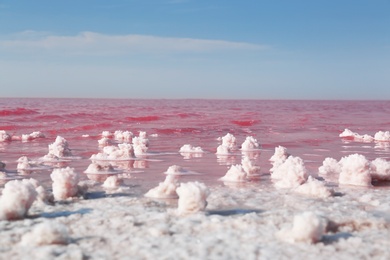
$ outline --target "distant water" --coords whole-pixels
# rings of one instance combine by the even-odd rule
[[[49,144],[53,143],[57,136],[62,136],[67,140],[75,158],[50,167],[72,167],[86,179],[93,178],[102,181],[104,177],[89,176],[83,173],[91,162],[89,158],[100,151],[98,144],[102,131],[128,130],[137,135],[141,130],[146,132],[150,142],[149,155],[143,156],[133,161],[121,162],[127,166],[121,168],[132,176],[127,184],[139,187],[140,193],[162,181],[165,177],[163,173],[170,165],[178,165],[201,174],[187,178],[203,181],[210,185],[219,185],[218,179],[224,175],[231,164],[241,164],[242,153],[238,152],[229,156],[218,158],[215,153],[220,142],[216,139],[230,133],[236,137],[239,146],[248,135],[256,138],[262,146],[261,150],[251,155],[254,162],[261,167],[263,175],[267,175],[271,166],[268,160],[274,152],[274,148],[279,145],[285,146],[291,154],[301,157],[310,173],[316,176],[318,168],[326,157],[332,157],[338,160],[344,156],[355,153],[364,154],[370,161],[379,157],[390,160],[390,143],[365,143],[340,139],[339,134],[346,128],[359,133],[373,135],[378,131],[390,131],[390,101],[281,101],[259,100],[147,100],[117,99],[4,99],[0,100],[0,130],[4,130],[13,135],[28,134],[39,130],[47,137],[27,142],[13,141],[0,143],[0,161],[7,163],[6,170],[12,177],[33,177],[45,183],[49,181],[52,168],[35,170],[28,176],[22,176],[16,171],[17,159],[23,155],[35,160],[47,154]],[[202,157],[186,158],[177,152],[184,143],[202,147],[206,152]]]

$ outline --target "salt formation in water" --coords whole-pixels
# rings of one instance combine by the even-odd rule
[[[200,211],[204,211],[207,205],[207,201],[206,200],[209,194],[209,191],[205,184],[196,181],[196,182],[181,183],[179,187],[176,190],[179,197],[178,202],[178,207],[177,211],[179,215],[185,215],[195,213]]]
[[[138,137],[133,137],[132,142],[134,149],[135,156],[136,155],[141,155],[146,153],[149,147],[149,139],[147,139],[146,132],[141,131]]]
[[[28,134],[23,134],[21,138],[21,140],[25,142],[28,141],[34,140],[40,138],[45,138],[45,136],[42,132],[38,131]]]
[[[245,151],[259,149],[260,147],[260,145],[257,140],[254,137],[250,136],[249,135],[243,143],[242,142],[241,149]]]
[[[112,133],[109,131],[102,131],[101,137],[102,135],[102,137],[111,138],[113,137],[113,133]]]
[[[187,170],[180,166],[176,165],[171,165],[173,166],[168,167],[167,171],[164,172],[165,174],[170,175],[185,175],[190,174],[195,172],[191,172]]]
[[[134,134],[133,133],[129,131],[124,131],[118,130],[114,132],[114,139],[120,142],[131,142],[134,136]]]
[[[53,182],[52,186],[53,194],[55,200],[65,200],[65,199],[78,196],[81,190],[82,189],[78,186],[79,178],[78,174],[74,170],[73,168],[67,167],[65,168],[54,169],[50,176]]]
[[[282,239],[291,242],[297,242],[316,243],[321,241],[326,229],[327,221],[322,217],[318,216],[312,212],[306,212],[295,216],[293,221],[293,225],[291,229],[285,228],[278,232],[277,236]]]
[[[286,148],[282,146],[277,146],[279,147],[275,147],[275,152],[274,154],[269,160],[273,166],[270,170],[271,176],[271,178],[274,174],[273,172],[282,164],[283,164],[290,155],[287,151],[287,148]]]
[[[339,177],[339,184],[351,185],[364,186],[373,186],[371,185],[370,162],[363,155],[357,154],[353,154],[348,156],[344,157],[340,160],[341,170]]]
[[[71,156],[72,154],[67,141],[66,139],[60,136],[57,136],[55,142],[51,144],[49,144],[49,150],[48,154],[43,157],[44,160],[50,160]]]
[[[247,181],[247,174],[246,172],[241,165],[232,165],[228,171],[226,172],[225,176],[221,177],[220,180],[227,182],[243,182]]]
[[[94,154],[89,158],[92,160],[125,160],[134,159],[135,157],[134,150],[132,145],[127,143],[122,143],[124,144],[119,144],[116,146],[105,146],[102,153]]]
[[[304,183],[305,183],[308,177],[308,174],[303,161],[300,157],[290,156],[280,165],[274,171],[271,176],[275,180],[275,186],[278,188],[295,188]]]
[[[390,140],[390,131],[381,131],[377,132],[374,136],[375,141],[380,141],[389,142]]]
[[[5,131],[4,130],[0,130],[0,142],[12,141],[11,140],[12,136]]]
[[[102,173],[114,173],[116,172],[112,165],[109,163],[105,164],[95,163],[97,162],[92,162],[87,168],[87,169],[83,172],[88,174]]]
[[[243,157],[243,159],[241,161],[242,169],[246,172],[248,177],[255,177],[259,175],[260,173],[261,167],[254,164],[249,158],[250,157]]]
[[[26,180],[13,180],[6,183],[3,190],[2,195],[0,199],[0,220],[12,220],[24,218],[26,216],[29,209],[38,195],[34,186],[30,180],[24,179]]]
[[[352,131],[348,129],[345,129],[339,136],[339,137],[346,138],[351,138],[358,141],[369,142],[373,141],[374,139],[375,138],[371,136],[366,134],[365,135],[361,135]]]
[[[323,198],[327,198],[333,196],[334,192],[333,189],[326,187],[324,182],[320,181],[316,179],[311,176],[309,176],[306,182],[294,189],[295,192],[306,195]]]
[[[165,182],[158,183],[160,184],[156,187],[151,189],[145,194],[145,197],[153,198],[166,199],[171,199],[178,198],[178,196],[176,190],[178,187],[178,183],[174,175],[167,175],[164,181]]]
[[[21,239],[21,245],[28,246],[32,246],[53,245],[53,244],[60,245],[65,245],[70,242],[70,238],[68,232],[68,230],[66,226],[57,222],[51,221],[44,221],[44,222],[36,225],[33,230],[23,235]]]
[[[382,158],[377,158],[371,162],[371,170],[370,172],[372,179],[380,181],[390,181],[390,162]]]
[[[32,168],[36,167],[36,163],[35,162],[30,160],[27,156],[22,156],[16,161],[18,162],[17,167],[16,167],[18,171],[22,171],[31,169]]]
[[[202,153],[204,152],[202,148],[198,146],[198,147],[193,146],[189,144],[186,144],[182,146],[179,151],[181,153]]]
[[[228,154],[237,149],[236,139],[232,134],[228,133],[224,136],[219,138],[219,140],[222,140],[222,144],[217,147],[217,154]]]
[[[102,186],[105,188],[110,189],[115,189],[119,187],[123,182],[123,180],[117,176],[115,175],[107,177],[107,178],[104,182]]]
[[[113,145],[114,143],[111,139],[106,137],[102,137],[102,138],[98,140],[98,145],[102,147],[107,146]]]
[[[327,157],[323,162],[322,167],[321,165],[318,169],[319,171],[319,175],[330,181],[338,180],[340,172],[341,172],[341,166],[337,160],[333,158],[329,157]]]

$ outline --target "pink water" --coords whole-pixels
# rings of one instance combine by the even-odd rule
[[[339,134],[346,128],[359,133],[373,135],[378,131],[390,131],[390,101],[275,101],[253,100],[154,100],[80,99],[0,99],[0,130],[4,130],[13,135],[29,134],[35,131],[42,131],[46,137],[28,142],[14,141],[0,143],[0,161],[7,163],[6,172],[15,178],[20,177],[16,171],[17,159],[24,155],[32,159],[36,159],[48,153],[48,144],[52,144],[57,136],[62,136],[67,140],[74,156],[78,157],[59,166],[70,166],[83,175],[83,179],[94,178],[83,173],[91,162],[90,156],[99,152],[98,141],[103,131],[127,130],[136,134],[145,130],[150,141],[149,155],[126,163],[125,171],[133,176],[124,183],[134,188],[132,192],[140,196],[148,189],[164,179],[163,173],[170,165],[178,165],[202,174],[186,178],[199,180],[209,185],[224,185],[217,180],[224,175],[231,164],[240,164],[242,156],[239,152],[227,158],[218,159],[215,153],[220,141],[216,139],[230,133],[236,137],[239,145],[243,142],[247,136],[253,136],[261,143],[262,149],[254,155],[257,165],[262,167],[263,181],[267,181],[267,175],[271,166],[268,160],[274,152],[274,148],[279,145],[285,146],[290,153],[305,160],[305,164],[311,174],[316,176],[318,168],[326,157],[332,157],[338,160],[344,156],[355,153],[364,154],[370,161],[379,157],[390,160],[390,148],[388,143],[364,143],[340,139]],[[203,157],[186,159],[177,152],[184,143],[202,147],[206,152]],[[30,176],[43,182],[49,188],[51,168],[33,171]],[[103,181],[104,176],[98,180]]]

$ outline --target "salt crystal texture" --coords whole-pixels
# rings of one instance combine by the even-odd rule
[[[251,150],[258,149],[260,148],[260,144],[258,142],[254,137],[250,136],[249,135],[243,143],[242,142],[241,149],[245,151]]]
[[[365,135],[361,135],[352,131],[348,129],[345,129],[339,136],[339,137],[346,138],[351,138],[358,141],[368,142],[372,142],[374,139],[375,138],[371,136],[366,134]]]
[[[322,166],[318,167],[319,175],[323,177],[327,180],[332,181],[338,181],[339,175],[341,171],[341,166],[337,160],[333,158],[327,157],[323,162]]]
[[[385,131],[387,132],[381,131],[377,132],[374,136],[374,140],[377,141],[389,142],[390,140],[390,131]]]
[[[64,168],[54,169],[50,176],[53,182],[52,186],[54,199],[57,200],[64,200],[68,198],[77,196],[79,192],[78,181],[79,183],[79,177],[77,173],[76,172],[75,173],[73,168],[67,167],[68,168]]]
[[[183,183],[176,189],[176,191],[179,197],[178,202],[178,207],[177,211],[179,215],[185,215],[195,213],[200,211],[204,211],[207,205],[207,201],[206,200],[209,194],[209,191],[205,184],[195,181],[197,182],[193,182]]]
[[[55,244],[60,245],[64,245],[68,244],[70,240],[67,228],[66,226],[57,222],[51,221],[45,221],[35,226],[31,232],[25,234],[22,238],[20,243],[24,246],[34,246],[51,245]]]
[[[293,225],[291,229],[283,229],[278,232],[277,236],[282,239],[291,242],[296,242],[315,243],[321,241],[322,238],[325,232],[327,221],[323,218],[317,215],[312,212],[305,212],[300,215],[296,215],[293,221]]]
[[[2,195],[0,199],[0,220],[11,220],[20,219],[26,216],[29,209],[38,195],[33,184],[28,180],[13,180],[6,183],[3,190]]]
[[[46,158],[51,158],[56,157],[60,158],[68,156],[71,156],[72,154],[67,141],[66,139],[60,136],[57,136],[55,142],[51,144],[49,144],[49,151]]]
[[[339,178],[339,184],[351,185],[362,186],[372,186],[371,183],[370,166],[370,162],[363,155],[357,154],[353,154],[342,158],[339,163],[341,164],[341,170]]]
[[[280,165],[284,163],[284,161],[291,155],[287,152],[287,148],[286,148],[282,146],[277,146],[279,147],[275,147],[275,151],[274,154],[269,160],[273,166],[270,170],[271,174],[271,178],[273,174],[273,173]]]
[[[316,179],[311,176],[309,176],[306,182],[296,188],[295,189],[294,191],[298,193],[306,195],[315,197],[326,198],[330,197],[335,193],[332,189],[325,186],[325,183]]]
[[[230,168],[222,178],[220,178],[220,180],[228,182],[243,182],[247,181],[247,173],[246,173],[241,165],[232,165]]]
[[[11,141],[11,137],[12,138],[10,134],[9,134],[5,131],[4,130],[0,130],[0,142],[2,142]]]
[[[121,142],[131,142],[134,135],[133,133],[129,131],[124,131],[118,130],[114,132],[114,139]]]
[[[176,190],[178,186],[177,180],[176,179],[174,175],[169,175],[165,178],[164,182],[158,183],[160,184],[156,187],[151,189],[145,194],[145,197],[153,198],[166,199],[177,198],[178,196]]]
[[[390,162],[382,158],[378,158],[371,162],[371,169],[370,173],[372,178],[373,179],[381,181],[390,181]]]
[[[305,168],[303,160],[299,157],[289,156],[284,163],[279,166],[272,174],[271,177],[277,180],[274,185],[278,188],[294,188],[306,182],[308,175],[306,168]]]
[[[237,148],[236,139],[232,134],[228,133],[219,139],[222,140],[222,144],[218,146],[216,154],[229,154],[234,150]]]

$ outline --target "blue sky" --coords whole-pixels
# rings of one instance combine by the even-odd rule
[[[198,1],[192,0],[135,0],[119,1],[85,0],[81,1],[25,0],[14,1],[0,0],[0,75],[1,97],[67,97],[116,98],[194,98],[283,99],[390,99],[390,0],[245,0],[241,1],[219,0]]]

